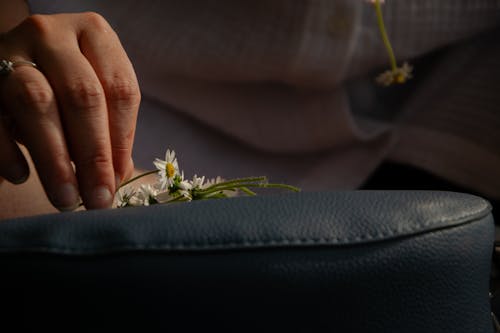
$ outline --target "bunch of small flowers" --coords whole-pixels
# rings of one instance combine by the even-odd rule
[[[390,63],[391,69],[388,70],[382,73],[376,78],[376,82],[381,85],[385,86],[389,86],[395,84],[402,84],[412,78],[413,67],[405,61],[400,68],[397,64],[396,58],[391,44],[386,30],[384,21],[382,13],[382,5],[386,2],[383,0],[365,0],[374,6],[376,12],[377,22],[383,42],[388,54]]]
[[[150,171],[140,175],[121,185],[116,194],[115,199],[115,206],[119,208],[139,206],[148,206],[158,204],[163,204],[177,202],[187,202],[195,200],[217,199],[231,197],[241,193],[252,196],[257,194],[249,188],[278,188],[290,190],[295,192],[300,191],[298,188],[284,184],[275,184],[269,183],[265,177],[250,177],[227,180],[220,177],[208,179],[194,175],[192,179],[185,179],[184,172],[180,171],[178,162],[174,151],[167,150],[164,160],[158,158],[153,162],[157,170]],[[131,183],[141,178],[153,174],[157,174],[157,181],[152,184],[141,184],[138,188],[134,188]]]

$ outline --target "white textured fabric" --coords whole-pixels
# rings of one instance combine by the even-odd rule
[[[448,174],[449,168],[437,167],[457,162],[441,151],[425,150],[420,137],[425,138],[427,132],[415,130],[415,123],[433,122],[432,117],[447,119],[440,102],[445,96],[469,89],[468,82],[457,88],[452,77],[443,78],[449,72],[437,70],[429,75],[427,83],[415,91],[413,101],[432,96],[424,105],[415,103],[395,112],[406,116],[399,122],[387,121],[398,117],[378,117],[377,121],[353,110],[344,83],[365,75],[386,64],[387,58],[380,39],[373,10],[364,0],[203,0],[156,0],[152,1],[122,0],[99,1],[95,0],[33,0],[31,4],[34,12],[47,13],[92,10],[104,15],[117,31],[136,68],[145,100],[141,111],[136,148],[138,158],[160,155],[167,146],[177,149],[200,172],[210,175],[238,176],[261,173],[311,189],[334,188],[356,188],[386,157],[415,164],[474,188],[481,177],[466,177],[460,172]],[[483,33],[500,24],[500,0],[388,0],[384,6],[388,30],[396,52],[401,59],[410,59]],[[457,112],[453,133],[460,137],[467,118],[478,113],[483,106],[490,111],[494,105],[476,104],[469,107],[456,103],[463,112]],[[463,160],[464,170],[495,169],[497,161],[490,158],[481,165]],[[480,189],[500,197],[500,186],[495,190],[485,185]],[[482,94],[471,94],[470,103],[477,103]],[[488,131],[498,131],[493,122],[487,122]],[[395,110],[377,110],[382,116],[385,112],[393,114]],[[442,65],[455,68],[454,64],[447,61]],[[445,133],[445,127],[440,127],[434,132]],[[498,120],[498,111],[488,114]],[[416,144],[420,153],[411,154]],[[434,162],[422,164],[423,158]],[[496,42],[490,39],[485,47]]]

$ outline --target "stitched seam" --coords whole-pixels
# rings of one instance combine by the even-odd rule
[[[163,244],[137,244],[111,247],[95,248],[49,247],[21,248],[16,250],[33,250],[71,254],[100,253],[109,253],[130,250],[183,250],[187,251],[204,250],[218,250],[239,248],[264,247],[276,247],[288,245],[304,246],[311,245],[354,245],[363,241],[378,241],[399,236],[408,236],[407,232],[412,233],[423,231],[423,228],[437,224],[464,220],[459,225],[468,223],[485,218],[487,215],[489,204],[473,212],[466,213],[457,217],[435,220],[423,223],[419,223],[413,226],[402,226],[397,229],[393,228],[386,231],[379,231],[376,235],[364,234],[354,237],[332,237],[310,238],[282,239],[273,239],[261,241],[250,241],[218,243],[193,243]],[[0,249],[1,252],[9,249]],[[456,224],[449,227],[456,227]],[[470,219],[472,217],[476,218]]]

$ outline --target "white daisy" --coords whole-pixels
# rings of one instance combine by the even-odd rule
[[[126,188],[122,188],[116,193],[115,198],[115,206],[118,208],[122,208],[130,206],[135,206],[137,203],[135,199],[136,192],[134,188],[130,187],[124,187]]]
[[[226,180],[219,176],[215,177],[217,178],[212,178],[207,180],[203,186],[200,188],[205,189],[216,184],[222,183]]]
[[[376,82],[384,86],[389,86],[393,84],[403,84],[414,76],[412,76],[413,67],[406,62],[400,67],[398,67],[393,70],[388,70],[381,74],[376,78]]]
[[[158,158],[153,162],[155,166],[159,171],[160,181],[162,191],[163,190],[173,185],[175,176],[179,175],[179,168],[177,160],[175,156],[175,151],[171,151],[168,149],[165,156],[165,161]]]
[[[198,175],[194,175],[192,180],[191,183],[192,189],[203,189],[204,187],[205,176],[199,177],[196,176]]]
[[[378,75],[376,79],[376,82],[381,85],[386,86],[386,87],[392,85],[394,82],[394,75],[392,70],[388,70]]]
[[[148,206],[152,204],[158,203],[157,196],[158,192],[159,192],[157,188],[150,184],[142,184],[139,189],[136,196],[137,200],[141,203],[139,205]]]
[[[179,183],[177,184],[179,189],[179,194],[184,197],[190,201],[192,200],[192,196],[191,191],[193,188],[193,187],[190,181],[186,180],[184,180],[184,174],[182,173]]]
[[[174,177],[173,185],[169,187],[165,190],[158,191],[156,196],[156,200],[160,203],[165,203],[169,201],[173,201],[177,200],[181,197],[190,201],[192,200],[192,195],[191,191],[192,189],[192,185],[190,181],[184,179],[184,174],[183,172]]]

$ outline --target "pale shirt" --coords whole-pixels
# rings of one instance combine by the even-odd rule
[[[180,165],[188,177],[192,174],[229,177],[264,175],[277,182],[286,182],[310,190],[337,189],[354,189],[360,186],[383,161],[388,160],[411,164],[492,197],[500,198],[500,39],[497,32],[487,33],[500,25],[500,0],[388,0],[383,8],[389,34],[399,60],[408,60],[447,47],[438,58],[400,104],[384,103],[392,98],[390,92],[381,94],[373,82],[378,70],[383,72],[388,61],[377,27],[373,7],[363,0],[209,0],[203,1],[145,0],[53,0],[49,1],[33,0],[31,4],[33,13],[73,12],[90,10],[101,13],[118,33],[136,69],[143,96],[133,157],[139,167],[151,168],[154,157],[161,157],[167,148],[176,149]]]

